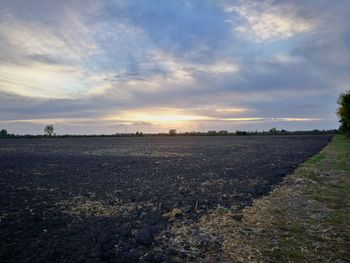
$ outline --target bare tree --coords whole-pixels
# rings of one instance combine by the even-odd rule
[[[47,125],[46,125],[44,129],[45,134],[49,136],[53,136],[52,135],[54,131],[54,126],[51,124]]]
[[[177,132],[176,129],[170,129],[169,131],[169,135],[174,136],[175,136]]]
[[[7,130],[3,129],[0,131],[0,137],[4,137],[8,136]]]

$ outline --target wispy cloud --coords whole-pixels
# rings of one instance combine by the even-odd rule
[[[275,40],[286,39],[302,33],[304,33],[312,30],[313,26],[312,22],[305,18],[296,16],[294,12],[293,6],[275,6],[272,1],[240,1],[242,2],[226,6],[225,11],[232,14],[233,13],[237,14],[242,18],[243,22],[241,25],[236,25],[234,28],[235,31],[240,33],[259,42],[270,40]]]

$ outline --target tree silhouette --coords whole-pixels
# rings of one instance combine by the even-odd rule
[[[177,132],[176,129],[170,129],[169,131],[169,135],[173,136],[176,135]]]
[[[49,136],[52,136],[54,129],[53,125],[51,123],[50,125],[46,125],[44,129],[45,134]]]
[[[6,137],[8,134],[6,129],[2,129],[0,132],[0,137]]]

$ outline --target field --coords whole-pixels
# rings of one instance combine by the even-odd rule
[[[281,182],[284,176],[293,172],[297,166],[320,151],[332,138],[327,135],[312,136],[195,137],[163,137],[40,139],[0,139],[0,257],[3,262],[169,262],[198,261],[209,252],[222,251],[222,240],[199,229],[195,239],[178,238],[182,233],[174,233],[174,226],[186,236],[186,226],[190,226],[216,208],[231,212],[234,219],[240,221],[242,209],[252,204],[253,200],[271,191],[274,185]]]

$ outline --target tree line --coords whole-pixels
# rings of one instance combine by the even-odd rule
[[[149,134],[147,135],[160,136],[235,136],[268,135],[301,135],[306,134],[304,135],[311,134],[333,134],[338,133],[338,129],[324,130],[320,130],[316,129],[307,131],[288,131],[283,129],[279,130],[275,128],[271,128],[270,130],[266,131],[252,131],[238,130],[231,132],[226,130],[222,130],[216,131],[217,130],[212,130],[205,132],[199,132],[195,131],[187,132],[178,132],[174,129],[170,129],[168,133],[163,133]]]
[[[101,134],[79,135],[68,134],[62,135],[57,135],[50,131],[42,135],[30,135],[32,134],[22,135],[8,134],[5,129],[1,130],[0,134],[0,138],[71,138],[94,137],[131,137],[154,136],[244,136],[267,135],[304,135],[327,134],[335,134],[339,132],[339,130],[320,130],[300,131],[296,131],[278,130],[273,128],[267,131],[250,131],[238,130],[231,132],[224,130],[217,131],[213,130],[205,132],[199,132],[195,131],[187,132],[177,132],[176,130],[166,133],[141,133],[143,132],[130,133]]]

